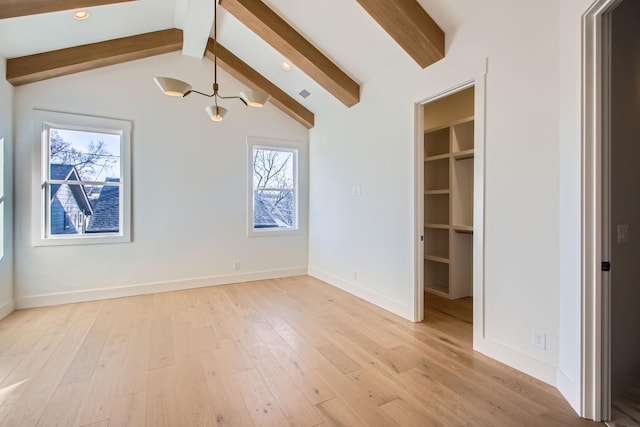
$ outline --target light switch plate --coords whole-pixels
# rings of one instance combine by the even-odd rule
[[[617,242],[618,244],[629,243],[630,241],[630,226],[627,224],[619,224],[617,227]]]

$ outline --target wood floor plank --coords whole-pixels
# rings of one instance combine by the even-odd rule
[[[352,372],[358,370],[363,367],[357,363],[332,343],[328,344],[317,348],[317,349],[322,355],[342,372],[345,373]]]
[[[108,419],[89,424],[87,424],[81,427],[109,427],[110,423],[110,420]]]
[[[135,317],[134,302],[130,299],[118,299],[113,301],[114,308],[117,313],[109,331],[101,354],[92,376],[91,380],[78,413],[75,424],[81,426],[93,423],[98,423],[109,419],[116,396],[116,389],[123,362],[126,358],[126,352]]]
[[[130,427],[143,426],[145,425],[147,396],[146,392],[141,392],[137,393],[125,395],[115,399],[109,421],[109,426]]]
[[[519,381],[511,375],[500,374],[498,370],[490,363],[486,363],[481,355],[474,357],[468,352],[432,341],[429,346],[418,343],[412,348],[406,347],[403,351],[404,357],[414,359],[420,370],[428,370],[431,375],[438,375],[442,378],[446,378],[451,386],[455,386],[457,390],[472,390],[483,401],[501,400],[501,396],[512,391],[518,391],[528,393],[534,392],[532,385]],[[512,413],[515,418],[521,416],[521,410],[533,415],[539,415],[546,411],[547,405],[534,402],[521,395],[514,395],[512,399],[505,402],[501,405],[505,413]],[[549,399],[544,394],[540,394],[540,398]],[[468,387],[475,384],[476,388]],[[554,404],[550,400],[548,404]]]
[[[317,404],[315,406],[316,411],[324,421],[327,426],[338,427],[345,427],[366,425],[364,420],[357,415],[357,413],[348,408],[340,398],[334,398]]]
[[[88,310],[81,319],[71,324],[71,328],[40,370],[30,380],[24,391],[24,397],[15,404],[3,422],[5,425],[35,426],[39,420],[45,408],[42,402],[48,403],[55,392],[65,371],[78,350],[95,320],[95,311]],[[55,331],[61,328],[54,328]]]
[[[154,311],[154,318],[151,324],[151,338],[148,364],[150,369],[156,369],[173,365],[175,361],[173,337],[172,321],[171,316],[157,317]]]
[[[31,379],[35,376],[46,363],[57,348],[64,338],[65,334],[56,334],[54,335],[45,335],[6,378],[0,384],[0,390],[2,390],[2,397],[0,400],[0,422],[4,421],[7,416],[15,405],[21,402],[21,398],[29,387]]]
[[[348,378],[332,365],[328,364],[315,369],[314,371],[331,387],[336,395],[340,400],[369,425],[401,426],[383,412],[379,410],[377,401],[365,389],[360,387]]]
[[[377,406],[381,406],[389,402],[400,398],[399,391],[397,387],[392,381],[386,380],[382,377],[374,373],[373,374],[366,369],[362,369],[360,370],[344,374],[344,377],[350,380],[353,384],[357,384],[360,388],[368,394],[368,399]]]
[[[149,373],[146,397],[146,425],[157,427],[173,427],[178,425],[178,419],[179,415],[177,401],[177,376],[176,367],[172,365],[158,368],[150,371]]]
[[[257,369],[252,369],[233,374],[246,406],[253,421],[256,426],[283,426],[287,424],[286,418],[280,409],[274,397],[265,384],[260,374]]]
[[[50,401],[47,404],[37,424],[37,427],[66,427],[71,426],[76,418],[78,411],[83,399],[85,392],[89,385],[90,380],[80,381],[58,386]]]
[[[442,419],[442,420],[427,419],[424,413],[417,411],[415,405],[412,405],[400,399],[395,399],[379,407],[384,413],[403,427],[423,427],[426,425],[454,425],[449,418],[449,420]]]
[[[150,318],[144,317],[136,317],[136,321],[132,329],[130,338],[128,342],[121,369],[117,372],[117,381],[115,395],[117,397],[125,396],[146,391],[148,373],[150,357],[150,346],[151,324]]]
[[[206,380],[199,353],[195,352],[177,352],[176,358],[177,378],[177,392],[178,410],[180,414],[186,414],[190,413],[199,414],[206,414],[205,408],[209,407],[211,403],[208,386]]]
[[[602,425],[578,418],[555,388],[473,351],[469,301],[446,301],[447,309],[426,307],[424,322],[414,324],[309,276],[260,281],[18,311],[0,321],[0,425],[36,426],[252,426],[256,425],[327,426],[525,426],[584,427]]]
[[[470,324],[473,322],[473,297],[463,298],[453,301],[443,297],[425,292],[425,306],[430,310],[438,311]]]
[[[0,357],[0,384],[13,370],[23,360],[24,356],[23,354],[16,354],[14,355],[9,355]]]
[[[300,390],[275,358],[266,347],[260,347],[252,350],[250,353],[255,365],[262,376],[266,385],[276,399],[280,408],[291,426],[314,426],[321,422],[319,418],[308,401],[304,397]]]
[[[330,362],[319,352],[301,335],[293,328],[283,329],[285,328],[275,331],[310,368],[320,367]]]
[[[83,381],[90,379],[101,355],[109,332],[119,313],[121,307],[116,300],[103,301],[95,321],[92,327],[61,381],[61,384],[69,384],[74,382]]]
[[[459,392],[452,389],[448,378],[439,377],[437,372],[416,369],[400,374],[398,379],[411,391],[416,395],[422,396],[422,403],[438,418],[454,419],[458,417],[462,420],[469,420],[474,419],[481,424],[506,427],[511,425],[511,421],[503,418],[496,407],[488,402],[477,399],[477,395],[471,391],[463,390]]]
[[[199,355],[205,374],[205,378],[209,390],[209,394],[216,416],[216,421],[219,426],[241,427],[246,426],[252,426],[253,423],[243,400],[238,398],[240,392],[237,384],[233,376],[231,366],[227,361],[221,349]]]
[[[211,405],[208,406],[195,409],[195,410],[187,412],[180,412],[179,427],[214,427],[218,426],[217,417]]]
[[[265,345],[279,362],[310,403],[315,404],[333,398],[334,394],[324,381],[309,368],[303,361],[280,336],[279,334],[264,322],[255,323],[256,330],[261,337]]]
[[[245,350],[238,342],[228,339],[224,339],[219,341],[220,348],[229,364],[232,373],[243,372],[241,371],[249,370],[254,368],[253,362]]]

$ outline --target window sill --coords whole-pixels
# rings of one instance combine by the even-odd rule
[[[106,235],[102,234],[90,235],[78,235],[60,236],[45,238],[37,238],[33,243],[33,247],[46,246],[61,246],[82,245],[101,244],[124,243],[129,243],[131,240],[129,235],[124,235],[120,234],[116,235]]]
[[[299,228],[293,229],[282,229],[262,228],[257,229],[250,229],[248,232],[248,237],[263,237],[286,236],[297,235],[302,233]]]

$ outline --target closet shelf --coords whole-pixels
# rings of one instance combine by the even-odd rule
[[[474,149],[467,149],[469,150],[465,150],[453,153],[452,156],[456,161],[475,158],[474,157]]]
[[[443,154],[425,157],[425,162],[427,162],[445,159],[449,158],[451,156],[450,153],[447,153]]]
[[[437,190],[429,190],[425,191],[425,195],[437,195],[450,194],[450,190],[448,189],[441,189]]]
[[[451,118],[446,125],[426,130],[424,136],[424,281],[425,290],[449,299],[456,299],[472,295],[473,241],[473,219],[474,135],[474,117],[466,117],[459,113],[457,118],[451,115],[457,114],[448,110],[447,117]]]
[[[424,228],[438,229],[448,229],[450,228],[449,224],[444,224],[430,223],[426,223],[424,226]]]
[[[467,233],[472,234],[473,232],[473,226],[461,225],[454,225],[450,227],[456,232],[463,233]]]
[[[425,260],[442,263],[447,264],[450,262],[448,258],[432,255],[425,255]]]

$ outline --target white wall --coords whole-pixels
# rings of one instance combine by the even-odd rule
[[[13,161],[13,87],[5,80],[6,60],[0,56],[0,201],[0,238],[0,318],[4,317],[12,311],[14,306],[13,297]]]
[[[468,0],[454,3],[448,9],[457,25],[445,29],[448,40],[446,59],[422,71],[414,64],[402,64],[364,84],[361,102],[346,113],[324,114],[311,133],[310,272],[382,305],[399,314],[411,319],[414,282],[413,244],[414,180],[414,103],[476,75],[484,58],[488,58],[486,89],[486,114],[484,316],[485,336],[480,344],[482,351],[555,385],[559,354],[559,184],[560,180],[559,127],[559,64],[558,3],[550,0],[537,2],[494,0],[481,3]],[[533,348],[531,337],[533,328],[547,332],[547,351]],[[361,185],[361,196],[351,196],[351,186]]]
[[[560,249],[560,297],[559,302],[560,310],[559,339],[560,345],[559,364],[557,384],[559,389],[577,412],[582,412],[581,403],[581,347],[582,343],[581,336],[581,224],[581,109],[581,49],[582,15],[590,5],[591,0],[561,0],[559,19],[559,44],[560,48],[559,71],[560,82],[559,101],[560,126],[559,133],[560,176],[559,189],[559,225],[558,229]]]
[[[158,74],[172,76],[191,82],[198,90],[209,91],[213,76],[212,63],[174,53],[54,79],[15,88],[16,151],[15,156],[16,223],[15,266],[16,304],[21,307],[237,281],[306,272],[307,256],[308,177],[307,173],[308,131],[271,105],[261,109],[246,108],[237,100],[224,101],[230,113],[223,123],[214,123],[207,118],[204,109],[211,99],[194,95],[179,99],[163,96],[151,79]],[[132,243],[49,247],[32,247],[31,239],[32,152],[37,143],[30,120],[33,108],[80,113],[133,121],[132,148]],[[301,232],[297,235],[247,238],[247,135],[300,141],[301,178],[300,218]],[[234,94],[242,89],[242,85],[221,71],[219,81],[223,95]],[[233,261],[240,261],[240,271],[232,271]]]

